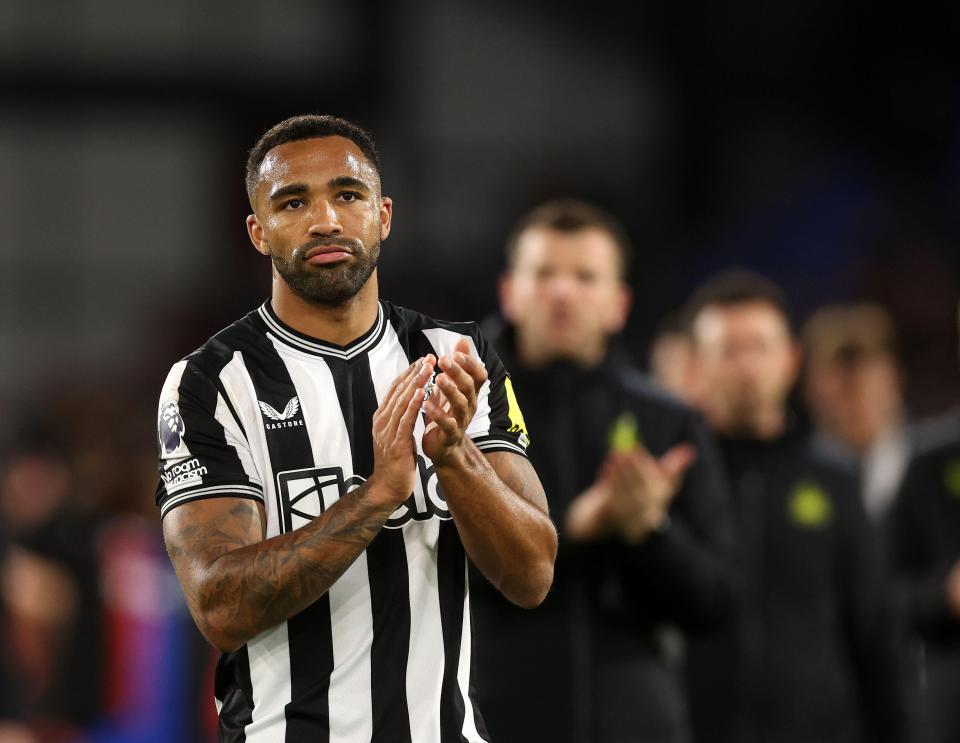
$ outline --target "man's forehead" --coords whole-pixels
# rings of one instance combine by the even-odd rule
[[[563,231],[545,226],[536,226],[524,232],[517,243],[519,260],[528,259],[543,262],[554,260],[562,260],[585,261],[595,265],[597,258],[601,255],[608,255],[611,267],[615,267],[618,260],[618,248],[612,237],[605,231],[598,227],[589,226],[573,231]]]
[[[789,335],[790,331],[786,320],[775,306],[763,300],[751,300],[727,305],[708,305],[699,312],[694,320],[694,334],[701,337],[719,338],[724,335],[724,331],[739,330],[781,333]]]
[[[377,173],[358,146],[349,139],[338,136],[328,136],[287,142],[273,148],[267,153],[259,167],[261,185],[266,184],[276,185],[289,180],[300,180],[312,177],[327,180],[344,174],[368,182],[373,189],[377,182]]]

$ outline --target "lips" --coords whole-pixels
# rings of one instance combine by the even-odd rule
[[[311,249],[306,253],[305,261],[310,264],[321,265],[337,262],[349,258],[353,251],[341,246],[333,245],[323,245]]]

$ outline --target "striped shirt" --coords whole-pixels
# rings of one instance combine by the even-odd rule
[[[427,354],[452,355],[456,342],[466,337],[490,375],[478,394],[478,409],[466,432],[482,452],[507,451],[525,455],[527,439],[506,370],[474,323],[440,322],[381,300],[374,325],[346,347],[317,341],[286,326],[267,303],[216,335],[170,370],[159,401],[160,481],[155,495],[162,515],[189,501],[226,496],[252,499],[264,504],[267,538],[302,527],[368,478],[373,471],[372,416],[393,380],[415,359]],[[391,516],[379,534],[325,595],[299,614],[251,639],[243,648],[221,655],[215,681],[221,741],[443,743],[488,741],[472,682],[472,643],[466,555],[432,465],[419,446],[425,423],[421,415],[415,428],[417,476],[414,492]]]

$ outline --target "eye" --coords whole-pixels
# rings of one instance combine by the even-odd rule
[[[342,201],[348,202],[348,203],[357,201],[361,199],[361,195],[357,192],[346,191],[338,194],[338,198]]]
[[[288,209],[293,210],[300,209],[304,204],[303,200],[297,199],[293,199],[286,202],[282,205],[282,209]]]

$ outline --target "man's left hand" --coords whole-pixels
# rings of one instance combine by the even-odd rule
[[[470,343],[462,338],[456,345],[452,357],[441,355],[437,362],[442,372],[435,379],[435,389],[429,400],[424,402],[423,409],[429,421],[422,439],[423,452],[439,468],[451,462],[462,445],[466,430],[476,413],[479,391],[487,379],[487,372],[480,360],[472,356]]]

